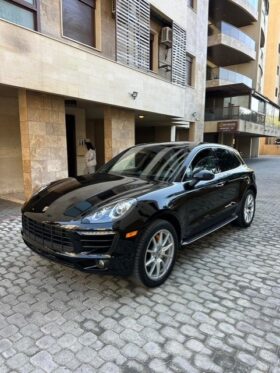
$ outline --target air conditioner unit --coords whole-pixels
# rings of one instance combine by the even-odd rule
[[[112,0],[112,15],[115,16],[116,14],[116,0]]]
[[[172,45],[172,28],[168,27],[163,27],[161,31],[161,44],[163,44],[170,48]]]

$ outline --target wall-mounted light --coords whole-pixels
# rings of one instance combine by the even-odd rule
[[[138,94],[138,92],[136,91],[132,91],[134,92],[130,93],[131,97],[135,100],[137,98]]]
[[[193,114],[192,112],[192,117],[193,117],[195,121],[199,121],[199,119],[196,112],[194,112]]]
[[[146,117],[143,115],[139,115],[138,118],[140,119],[144,119]]]

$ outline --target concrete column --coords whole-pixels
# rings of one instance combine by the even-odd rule
[[[18,94],[16,89],[12,89],[5,87],[1,87],[0,96],[0,194],[19,193],[23,193],[23,179],[21,143],[20,136],[19,116],[17,108],[18,106]]]
[[[104,110],[104,143],[105,163],[111,159],[125,149],[131,146],[135,145],[135,116],[134,112],[123,109],[121,109],[110,107],[106,107]]]
[[[22,150],[23,170],[24,190],[26,198],[30,196],[35,188],[57,179],[63,178],[68,176],[66,136],[65,117],[64,99],[59,97],[27,91],[24,89],[19,89],[19,114]]]
[[[189,141],[200,141],[200,139],[197,139],[197,124],[193,122],[190,122],[189,137]]]
[[[244,158],[250,158],[251,156],[251,137],[247,136],[238,136],[237,139],[236,145],[237,149],[241,154]]]
[[[257,137],[253,137],[251,143],[251,157],[258,157],[259,155],[259,147],[260,149],[259,138]]]

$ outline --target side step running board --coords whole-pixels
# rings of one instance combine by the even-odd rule
[[[182,246],[188,245],[210,234],[223,227],[227,225],[238,218],[238,217],[239,216],[235,215],[230,218],[216,226],[211,228],[204,232],[198,235],[193,237],[188,240],[181,243]]]

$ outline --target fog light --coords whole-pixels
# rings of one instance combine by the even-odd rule
[[[98,262],[98,266],[97,264],[98,268],[103,269],[105,266],[105,262],[103,260],[99,260]]]

